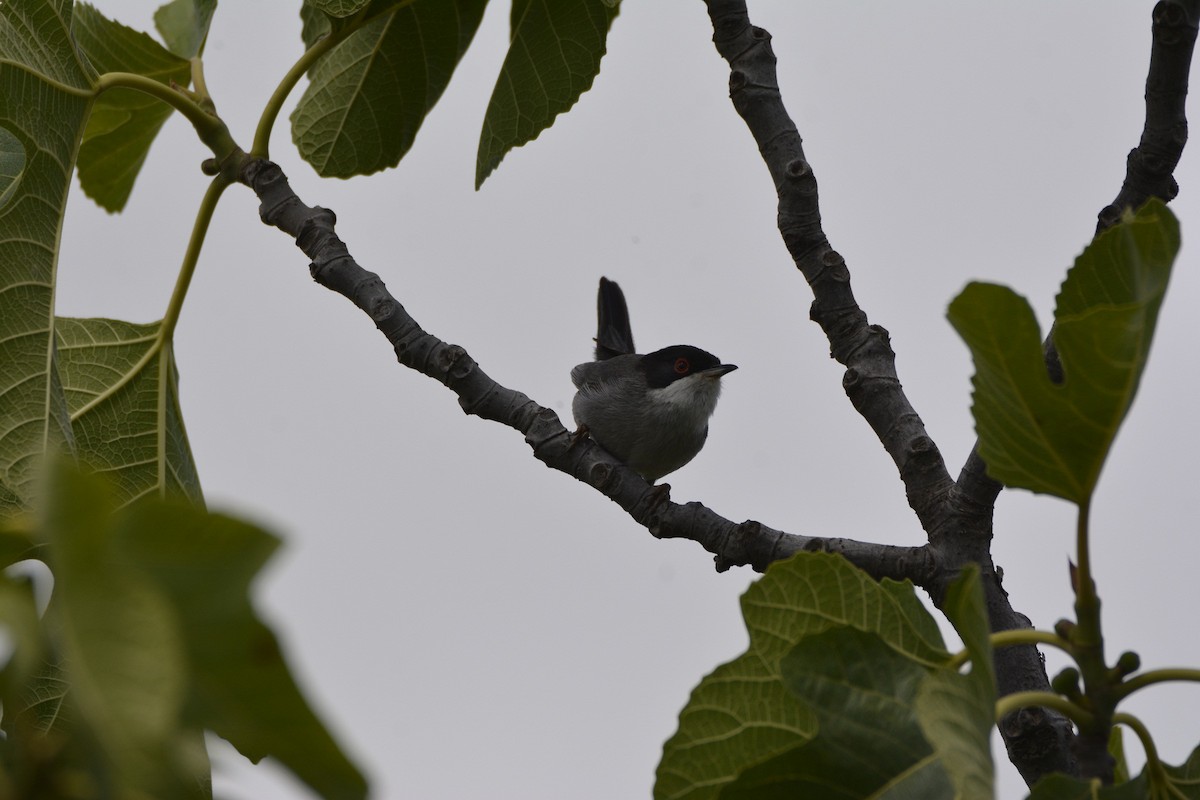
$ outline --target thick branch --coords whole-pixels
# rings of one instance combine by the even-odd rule
[[[587,437],[576,439],[561,423],[557,415],[520,392],[506,388],[489,377],[462,347],[446,343],[421,328],[375,274],[359,266],[335,231],[335,215],[327,209],[306,206],[292,190],[280,168],[267,160],[247,158],[238,179],[255,191],[260,200],[260,218],[293,237],[298,247],[311,259],[310,271],[316,282],[347,297],[373,320],[395,349],[399,362],[444,384],[457,394],[464,412],[504,424],[521,432],[539,460],[588,484],[610,498],[659,538],[685,538],[698,542],[716,556],[718,569],[747,564],[762,572],[771,563],[802,550],[840,553],[876,578],[909,579],[919,585],[933,584],[937,571],[932,552],[924,547],[901,547],[787,534],[750,520],[739,524],[723,518],[699,503],[675,504],[663,498],[661,487],[654,487]]]
[[[1197,20],[1200,15],[1200,2],[1196,0],[1160,0],[1152,11],[1152,45],[1145,93],[1146,115],[1139,145],[1128,154],[1126,176],[1115,200],[1099,212],[1096,232],[1100,233],[1118,222],[1124,209],[1137,209],[1153,196],[1168,202],[1177,195],[1179,187],[1173,176],[1187,140],[1188,130],[1185,107],[1191,62],[1197,35]]]
[[[788,249],[815,294],[810,314],[826,333],[833,357],[846,367],[842,386],[856,409],[869,423],[898,468],[912,507],[927,530],[941,511],[945,495],[952,483],[939,452],[903,391],[895,369],[895,355],[885,328],[869,324],[851,289],[849,272],[842,256],[833,250],[821,226],[816,180],[803,152],[802,141],[781,100],[769,33],[749,24],[744,2],[737,0],[708,0],[717,51],[731,64],[730,93],[734,106],[749,127],[773,179],[778,195],[778,226]]]
[[[779,228],[789,251],[815,294],[811,315],[825,330],[833,356],[847,367],[843,384],[856,409],[867,420],[899,468],[909,502],[918,515],[940,567],[931,583],[922,584],[939,605],[946,587],[963,565],[980,564],[991,628],[998,631],[1030,626],[1027,618],[1012,609],[990,557],[992,495],[976,481],[966,485],[983,489],[976,497],[963,497],[963,485],[951,481],[937,448],[901,389],[886,330],[869,323],[854,299],[844,258],[832,249],[821,227],[816,182],[803,151],[800,137],[781,101],[769,33],[750,24],[744,0],[706,0],[717,50],[731,64],[730,93],[735,108],[747,124],[772,175],[779,198]],[[1011,757],[1028,783],[1051,771],[1074,771],[1069,747],[1073,735],[1069,720],[1050,709],[1027,709],[1009,716],[1000,727]],[[1029,646],[1000,649],[995,656],[999,691],[1003,694],[1026,690],[1049,691],[1049,684],[1036,647]]]

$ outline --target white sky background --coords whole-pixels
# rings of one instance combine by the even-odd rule
[[[361,311],[310,281],[306,260],[285,236],[260,224],[253,195],[233,186],[219,208],[177,334],[183,409],[209,505],[258,519],[287,540],[257,589],[311,699],[371,777],[375,798],[648,798],[658,757],[694,684],[747,643],[736,600],[753,576],[747,568],[716,575],[709,555],[691,541],[656,541],[603,496],[536,461],[518,433],[465,415],[444,387],[397,364],[387,343]],[[429,332],[467,348],[493,378],[556,410],[570,426],[571,366],[590,357],[596,280],[605,274],[625,287],[639,349],[694,343],[742,367],[728,379],[705,452],[669,480],[675,501],[700,500],[731,520],[753,518],[788,531],[914,545],[924,540],[892,463],[845,397],[823,333],[807,319],[811,295],[775,230],[775,193],[750,135],[727,99],[728,66],[716,55],[702,2],[625,2],[594,89],[537,141],[509,155],[479,194],[472,190],[478,130],[507,42],[508,4],[495,1],[453,81],[398,170],[347,182],[321,180],[295,156],[284,114],[271,146],[303,200],[336,210],[340,234]],[[972,278],[1006,283],[1027,296],[1046,326],[1061,279],[1094,230],[1095,213],[1115,195],[1141,128],[1152,2],[870,3],[751,2],[752,21],[773,33],[784,95],[820,184],[823,221],[871,321],[890,330],[904,386],[955,476],[975,439],[969,412],[970,356],[944,318],[946,304]],[[1111,658],[1132,647],[1149,667],[1200,664],[1195,624],[1197,379],[1190,324],[1200,295],[1200,264],[1190,242],[1200,226],[1200,176],[1194,142],[1177,171],[1184,242],[1142,389],[1108,464],[1093,510],[1093,552]],[[109,218],[77,192],[67,215],[58,293],[59,313],[147,321],[161,317],[204,185],[198,165],[208,154],[178,117],[155,145],[126,213]],[[237,0],[218,9],[205,59],[210,88],[236,139],[248,147],[263,102],[300,51],[297,3]],[[1072,610],[1066,564],[1073,548],[1073,507],[1015,490],[998,500],[995,550],[1015,606],[1045,629]],[[1199,740],[1200,686],[1149,688],[1126,707],[1148,721],[1165,758],[1178,764]],[[281,769],[248,766],[230,747],[215,745],[216,789],[225,799],[306,797]],[[98,1],[108,15],[148,31],[155,2]],[[1018,776],[1001,755],[999,797],[1024,797]]]

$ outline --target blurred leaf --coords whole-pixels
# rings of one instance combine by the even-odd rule
[[[1035,784],[1027,800],[1146,800],[1150,798],[1173,798],[1177,800],[1200,800],[1200,746],[1192,751],[1185,763],[1178,767],[1165,765],[1161,780],[1153,777],[1148,764],[1140,775],[1128,782],[1093,789],[1089,783],[1061,774],[1047,776]]]
[[[20,179],[5,186],[5,203],[0,209],[0,362],[5,366],[0,372],[0,519],[11,516],[30,501],[42,456],[49,450],[72,447],[72,439],[54,353],[53,302],[57,248],[76,150],[92,99],[94,72],[76,50],[71,34],[72,6],[71,1],[7,0],[0,4],[0,119],[7,174],[16,164],[16,152],[25,154]]]
[[[250,601],[250,583],[279,544],[276,538],[256,527],[220,515],[208,514],[180,504],[142,502],[127,509],[117,534],[124,557],[147,575],[168,598],[180,621],[192,680],[184,717],[189,724],[209,729],[230,741],[245,756],[256,762],[265,756],[273,756],[324,798],[365,798],[367,784],[307,704],[288,669],[275,636],[257,617]]]
[[[1123,737],[1123,727],[1119,725],[1113,725],[1110,735],[1108,750],[1114,761],[1114,784],[1124,783],[1130,780],[1130,774],[1125,751]]]
[[[949,587],[943,609],[962,639],[971,658],[971,672],[965,676],[947,668],[931,671],[920,684],[915,706],[921,729],[947,773],[953,786],[952,797],[962,800],[991,800],[994,796],[994,777],[990,743],[996,696],[994,669],[989,636],[990,632],[978,568],[972,565]]]
[[[180,501],[151,497],[121,509],[111,483],[94,474],[83,475],[64,461],[57,465],[39,514],[43,553],[54,574],[54,591],[40,632],[31,602],[12,594],[11,577],[0,571],[0,620],[17,646],[18,671],[11,662],[0,672],[5,736],[0,736],[0,796],[41,796],[34,787],[69,785],[90,787],[82,797],[210,798],[211,794],[202,731],[208,729],[224,737],[254,761],[272,755],[325,798],[365,798],[366,783],[310,709],[283,660],[277,639],[255,614],[249,595],[251,583],[279,542],[257,527],[205,512]],[[42,630],[49,649],[41,654]]]
[[[5,661],[0,667],[0,703],[4,708],[13,709],[23,700],[21,693],[43,662],[43,642],[32,582],[29,578],[10,575],[7,571],[0,571],[0,625],[7,641]]]
[[[153,141],[173,109],[167,104],[144,93],[126,88],[116,88],[104,92],[97,98],[86,126],[78,158],[79,180],[85,194],[108,212],[117,212],[124,208]],[[99,72],[129,72],[145,76],[165,84],[187,85],[190,79],[190,63],[171,53],[147,35],[108,19],[90,5],[80,3],[76,8],[73,30],[77,42]]]
[[[0,569],[6,569],[13,564],[19,561],[37,557],[37,544],[31,539],[29,534],[25,529],[14,524],[6,524],[0,521]]]
[[[160,340],[160,323],[140,325],[113,320],[58,318],[58,350],[64,387],[80,458],[91,467],[102,472],[115,482],[121,505],[147,495],[180,495],[201,506],[203,502],[198,476],[184,426],[178,394],[178,376],[171,345]]]
[[[112,512],[116,505],[104,482],[60,463],[52,479],[42,518],[56,581],[47,624],[61,647],[69,684],[69,702],[86,721],[114,769],[115,780],[129,792],[143,792],[152,797],[196,796],[184,788],[195,786],[200,776],[189,769],[187,738],[199,734],[178,728],[187,688],[187,668],[179,623],[163,592],[132,566],[115,542]]]
[[[156,27],[170,51],[180,58],[189,59],[198,56],[202,51],[217,4],[217,0],[173,0],[158,8],[154,16]]]
[[[589,89],[599,71],[609,29],[618,12],[616,5],[599,0],[514,0],[512,11],[512,40],[486,112],[477,156],[476,185],[477,190],[510,150],[531,141],[552,124],[558,115],[569,110],[583,93]]]
[[[1028,795],[1027,800],[1149,800],[1147,785],[1143,776],[1121,785],[1093,787],[1088,783],[1060,773],[1056,773],[1039,780],[1034,786],[1032,792]]]
[[[1077,260],[1057,299],[1055,341],[1065,374],[1063,385],[1053,385],[1047,374],[1037,322],[1027,302],[1006,287],[972,282],[949,306],[949,319],[971,349],[975,363],[973,411],[982,454],[990,475],[1005,484],[1055,495],[1080,504],[1089,500],[1114,437],[1136,393],[1179,242],[1178,222],[1160,201],[1151,201],[1135,216],[1099,235]]]
[[[887,581],[878,583],[837,555],[805,553],[772,565],[741,599],[751,641],[746,653],[707,676],[695,690],[681,714],[678,732],[665,744],[654,792],[655,798],[715,798],[747,771],[781,757],[766,769],[787,769],[786,758],[813,739],[817,731],[817,714],[785,687],[780,665],[784,657],[801,642],[835,628],[849,628],[879,636],[886,647],[910,660],[931,667],[948,659],[934,621],[916,597],[911,585]],[[762,770],[747,779],[763,778]]]
[[[53,730],[60,730],[69,724],[71,715],[65,707],[69,689],[68,679],[60,667],[58,662],[52,658],[47,658],[34,673],[30,675],[23,689],[21,704],[14,707],[18,710],[18,716],[31,723],[32,728],[43,734],[48,734]]]
[[[423,120],[440,97],[479,24],[487,0],[418,0],[403,8],[376,0],[361,19],[362,23],[318,61],[309,72],[310,83],[291,117],[293,138],[302,157],[323,177],[346,177],[368,174],[396,165],[411,146]],[[304,34],[309,45],[329,30],[306,16]]]

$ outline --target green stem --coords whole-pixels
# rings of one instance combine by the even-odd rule
[[[161,341],[166,342],[171,340],[192,278],[196,267],[204,240],[220,196],[232,181],[223,175],[218,175],[211,182],[201,202],[173,291],[163,318],[159,336]]]
[[[995,718],[999,720],[1011,713],[1025,707],[1040,706],[1051,708],[1057,710],[1080,726],[1090,725],[1093,721],[1093,717],[1091,713],[1061,696],[1052,692],[1038,691],[1025,691],[1006,695],[997,701],[995,709]]]
[[[1164,668],[1144,672],[1124,682],[1117,690],[1118,697],[1123,698],[1138,690],[1157,683],[1172,681],[1181,681],[1200,682],[1200,670],[1185,668]]]
[[[990,634],[989,639],[992,647],[996,648],[1021,645],[1030,645],[1043,644],[1053,646],[1068,653],[1072,653],[1070,643],[1052,631],[1045,631],[1033,629],[1013,629]],[[958,669],[970,660],[969,652],[965,649],[952,656],[947,666],[952,669]]]
[[[203,67],[203,60],[198,56],[190,58],[190,67],[191,79],[194,93],[199,100],[202,107],[209,109],[213,108],[212,98],[208,90]]]
[[[1183,800],[1187,800],[1186,796],[1172,784],[1158,755],[1157,750],[1149,731],[1143,723],[1136,717],[1128,713],[1118,712],[1113,715],[1113,724],[1122,724],[1133,730],[1138,737],[1145,753],[1147,770],[1152,787],[1164,788],[1173,796]]]
[[[1090,560],[1089,535],[1090,500],[1080,503],[1077,527],[1076,612],[1082,644],[1094,646],[1102,642],[1099,615],[1099,602],[1091,572]]]
[[[252,157],[268,159],[270,135],[284,103],[296,85],[317,60],[354,33],[375,19],[409,5],[416,0],[400,0],[369,13],[360,13],[358,17],[344,27],[319,40],[306,50],[284,76],[266,103],[257,126],[250,153]]]
[[[282,79],[266,103],[257,126],[251,149],[251,157],[269,159],[269,140],[275,122],[284,102],[295,86],[313,64],[317,60],[344,39],[344,35],[330,35],[320,40],[303,53]]]
[[[122,72],[110,72],[100,76],[95,87],[98,93],[112,88],[123,87],[139,91],[163,101],[179,112],[192,124],[200,138],[213,152],[220,161],[236,151],[237,147],[223,121],[205,109],[187,94],[146,76]]]
[[[232,182],[227,177],[219,175],[212,181],[201,202],[175,285],[155,340],[135,365],[128,370],[122,378],[94,397],[86,404],[72,413],[71,419],[75,420],[90,412],[93,408],[118,392],[126,385],[140,375],[150,361],[159,355],[171,341],[199,256],[206,233],[221,194]]]

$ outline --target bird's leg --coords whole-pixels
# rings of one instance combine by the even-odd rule
[[[582,439],[587,438],[589,434],[589,430],[586,424],[580,424],[576,430],[570,434],[570,442],[568,446],[568,450],[573,449]]]

